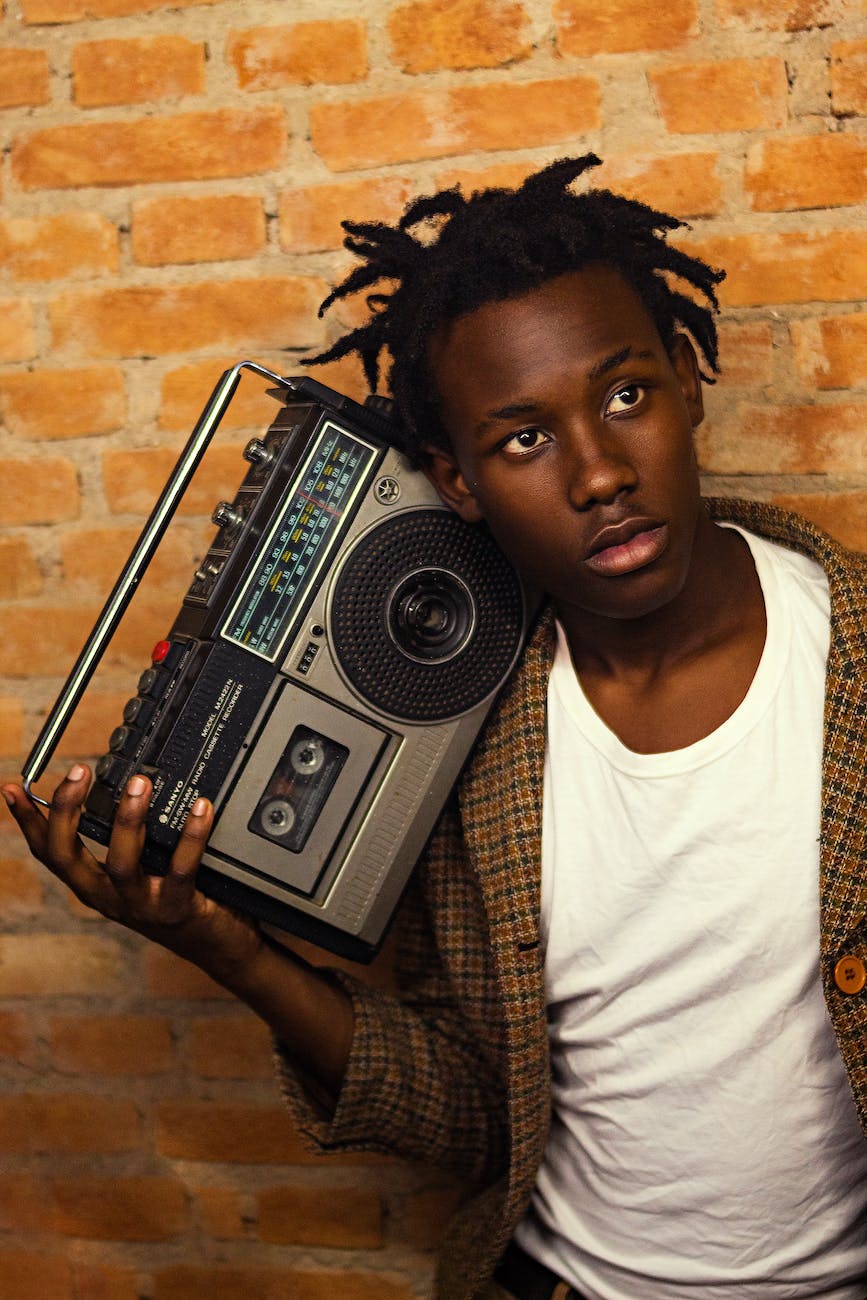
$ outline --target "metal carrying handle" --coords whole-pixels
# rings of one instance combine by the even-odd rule
[[[159,497],[144,528],[47,718],[23,767],[24,788],[30,799],[46,808],[48,802],[32,792],[31,786],[43,773],[103,655],[183,496],[234,394],[244,370],[249,370],[287,389],[293,388],[293,382],[254,362],[244,360],[223,373]]]

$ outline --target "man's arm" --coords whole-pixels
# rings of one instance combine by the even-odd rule
[[[188,816],[165,877],[147,874],[140,861],[145,835],[145,818],[151,793],[151,785],[143,776],[132,777],[120,801],[104,864],[92,855],[76,832],[91,775],[86,767],[77,764],[56,789],[47,818],[18,785],[3,786],[3,794],[34,856],[72,890],[81,902],[187,959],[241,999],[265,1021],[299,1067],[337,1098],[345,1072],[353,1036],[352,1000],[339,983],[280,946],[269,941],[255,921],[206,897],[196,887],[196,873],[212,825],[213,809],[207,800],[199,798]]]

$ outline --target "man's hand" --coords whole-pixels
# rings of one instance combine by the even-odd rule
[[[350,996],[328,972],[319,970],[264,935],[254,920],[210,900],[196,888],[196,873],[212,826],[213,810],[207,799],[198,799],[189,812],[165,877],[149,875],[140,864],[151,785],[141,775],[132,777],[119,803],[104,864],[94,857],[77,833],[90,776],[88,768],[77,764],[56,789],[47,818],[19,785],[2,786],[3,795],[34,856],[74,892],[81,902],[191,961],[249,1005],[266,1022],[301,1066],[335,1096],[339,1091],[352,1042],[354,1018]]]
[[[104,864],[88,850],[77,831],[90,777],[88,768],[76,764],[55,791],[47,818],[19,785],[3,786],[3,794],[34,856],[74,892],[79,901],[195,963],[221,982],[253,960],[263,940],[255,921],[210,900],[196,888],[196,874],[212,824],[213,810],[207,799],[199,798],[189,812],[165,877],[148,874],[140,864],[151,785],[142,775],[132,776],[120,800]]]

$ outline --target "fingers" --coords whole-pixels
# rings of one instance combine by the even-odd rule
[[[151,792],[151,783],[144,777],[137,773],[128,782],[117,806],[104,867],[106,873],[121,894],[129,893],[131,887],[136,889],[140,888],[144,880],[144,873],[140,861],[145,841],[147,815]]]
[[[206,798],[199,797],[192,806],[188,814],[172,857],[169,871],[160,882],[159,895],[160,920],[166,924],[176,924],[188,914],[196,891],[196,874],[213,822],[213,807]]]
[[[32,852],[86,904],[143,933],[157,932],[161,926],[176,927],[194,919],[197,913],[196,873],[213,824],[213,807],[206,798],[197,798],[189,812],[175,848],[168,873],[164,877],[148,875],[141,862],[146,836],[146,821],[152,790],[151,783],[138,773],[131,778],[123,792],[115,814],[105,864],[98,863],[77,834],[90,779],[89,769],[77,763],[55,791],[47,818],[19,785],[4,785],[1,791]]]
[[[53,794],[47,822],[40,818],[43,823],[47,865],[64,873],[68,872],[80,855],[82,847],[77,835],[82,806],[88,791],[90,774],[89,769],[81,764],[75,764]]]

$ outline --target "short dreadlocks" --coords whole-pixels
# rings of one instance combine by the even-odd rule
[[[372,393],[377,391],[383,350],[392,357],[388,380],[401,424],[405,451],[417,465],[425,443],[449,446],[439,413],[439,397],[429,363],[429,342],[439,327],[490,302],[516,297],[555,277],[593,263],[607,263],[620,272],[640,296],[670,352],[678,329],[688,329],[712,372],[718,372],[718,340],[713,314],[718,308],[715,288],[725,275],[665,242],[667,233],[685,224],[676,218],[601,188],[573,194],[569,184],[601,160],[593,154],[557,161],[532,175],[514,190],[491,188],[466,198],[456,187],[412,202],[394,228],[381,223],[344,223],[346,248],[364,260],[321,304],[320,317],[334,301],[386,281],[391,290],[368,295],[371,319],[304,364],[319,364],[358,352]],[[689,283],[707,305],[671,286],[673,276]]]

